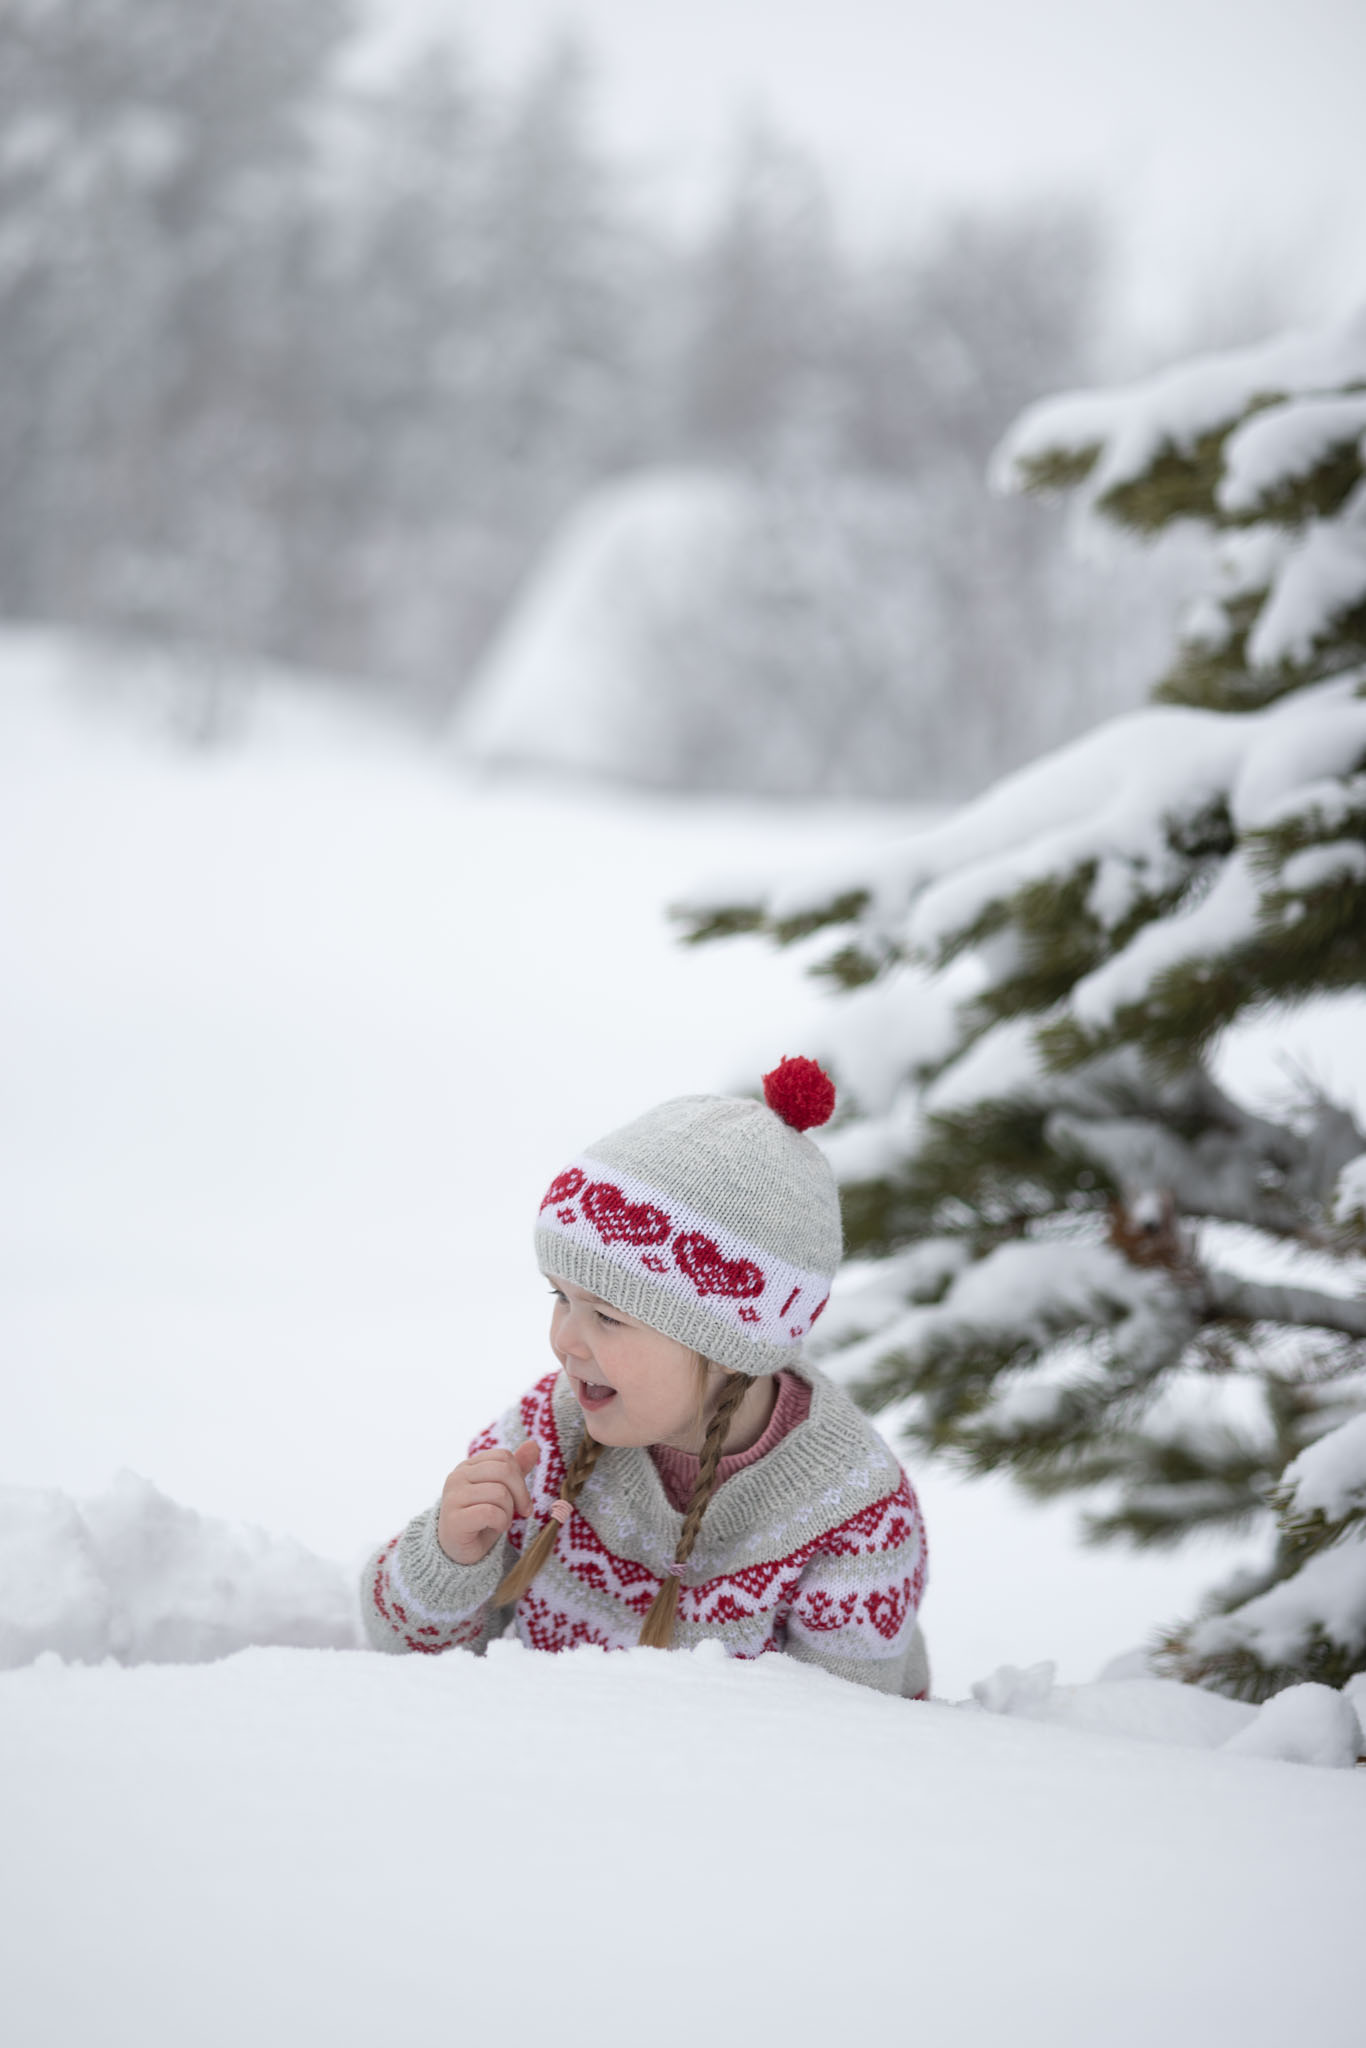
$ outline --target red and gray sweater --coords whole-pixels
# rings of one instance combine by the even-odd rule
[[[813,1367],[801,1365],[810,1405],[783,1389],[784,1418],[751,1453],[723,1461],[723,1480],[713,1495],[682,1584],[674,1644],[681,1649],[714,1637],[733,1655],[747,1659],[777,1650],[879,1690],[916,1697],[928,1693],[928,1665],[916,1617],[926,1578],[926,1539],[914,1491],[890,1450],[845,1394]],[[493,1607],[492,1595],[522,1544],[559,1496],[566,1466],[583,1433],[583,1416],[562,1374],[551,1373],[470,1446],[470,1453],[535,1437],[542,1453],[528,1481],[538,1520],[516,1520],[504,1541],[473,1567],[451,1562],[436,1542],[437,1506],[424,1511],[368,1561],[362,1580],[363,1615],[370,1641],[385,1652],[482,1650],[493,1637],[515,1633],[527,1647],[554,1651],[586,1644],[608,1649],[632,1647],[679,1540],[678,1475],[643,1448],[610,1448],[601,1455],[547,1563],[514,1609]]]

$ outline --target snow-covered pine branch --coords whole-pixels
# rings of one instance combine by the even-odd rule
[[[1366,1140],[1351,1109],[1310,1090],[1278,1115],[1238,1102],[1210,1068],[1223,1034],[1249,1015],[1366,987],[1366,310],[1338,327],[1187,363],[1119,392],[1078,394],[1037,404],[1012,430],[993,464],[1001,488],[1075,491],[1090,516],[1144,533],[1195,521],[1211,535],[1212,576],[1149,709],[1112,721],[1001,781],[945,820],[890,842],[876,862],[731,886],[686,912],[695,938],[759,931],[780,943],[834,941],[816,964],[839,992],[825,1050],[841,1085],[847,1118],[829,1137],[860,1281],[833,1304],[824,1329],[873,1406],[894,1409],[910,1436],[981,1471],[1003,1466],[1038,1493],[1092,1490],[1091,1535],[1168,1542],[1195,1528],[1290,1516],[1262,1577],[1222,1595],[1219,1612],[1171,1641],[1174,1669],[1259,1695],[1295,1676],[1366,1666],[1366,1545],[1342,1533],[1313,1549],[1281,1486],[1329,1447],[1365,1401]],[[1301,1634],[1256,1636],[1268,1601],[1279,1616],[1296,1585]]]

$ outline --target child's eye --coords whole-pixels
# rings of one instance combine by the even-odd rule
[[[624,1326],[622,1320],[611,1316],[600,1310],[594,1310],[598,1320],[603,1326],[615,1328]],[[568,1300],[562,1291],[552,1287],[549,1291],[552,1299],[568,1307]]]

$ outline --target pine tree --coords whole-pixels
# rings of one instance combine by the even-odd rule
[[[1110,722],[997,784],[963,810],[890,846],[875,873],[792,877],[763,900],[687,912],[696,939],[749,930],[820,951],[816,965],[841,993],[827,1048],[848,1109],[831,1141],[857,1271],[822,1325],[870,1407],[895,1411],[910,1440],[978,1473],[1005,1469],[1037,1497],[1083,1491],[1090,1539],[1171,1545],[1198,1530],[1280,1526],[1264,1568],[1214,1592],[1203,1616],[1166,1636],[1163,1668],[1254,1699],[1305,1676],[1340,1684],[1366,1665],[1366,1138],[1349,1110],[1308,1087],[1283,1111],[1250,1108],[1220,1078],[1219,1051],[1231,1026],[1366,984],[1366,313],[1336,328],[1197,360],[1126,389],[1046,401],[1023,415],[996,456],[1003,488],[1075,494],[1090,515],[1143,536],[1193,524],[1209,535],[1210,583],[1148,708]]]

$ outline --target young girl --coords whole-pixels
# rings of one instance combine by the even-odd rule
[[[366,1627],[376,1648],[393,1651],[481,1650],[506,1630],[532,1648],[690,1646],[710,1636],[739,1658],[776,1650],[878,1690],[923,1698],[930,1679],[916,1614],[925,1580],[925,1539],[916,1498],[893,1455],[843,1392],[801,1357],[802,1342],[824,1307],[842,1249],[838,1191],[826,1158],[804,1132],[830,1116],[835,1088],[814,1061],[786,1058],[764,1080],[766,1103],[704,1096],[673,1099],[604,1138],[555,1177],[541,1204],[534,1245],[553,1297],[550,1342],[558,1366],[480,1437],[446,1481],[441,1499],[370,1559],[361,1587]]]

